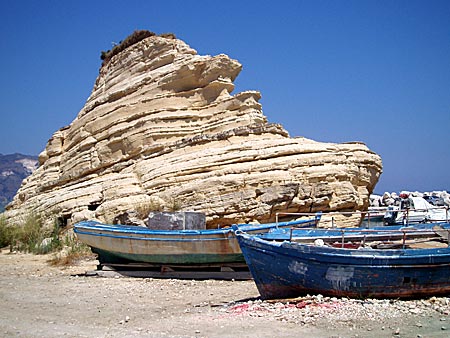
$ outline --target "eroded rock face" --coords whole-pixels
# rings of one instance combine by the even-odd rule
[[[230,95],[234,87],[233,81],[241,70],[241,64],[225,55],[201,56],[181,40],[152,36],[127,48],[103,65],[92,92],[84,107],[70,125],[54,133],[43,152],[39,155],[40,167],[25,180],[6,213],[7,217],[16,219],[29,210],[34,210],[46,216],[49,222],[56,217],[65,222],[75,222],[88,217],[110,222],[121,213],[139,208],[178,209],[207,213],[207,228],[255,220],[262,222],[273,221],[277,212],[303,212],[335,210],[362,210],[369,205],[369,197],[382,171],[381,158],[361,143],[334,144],[317,142],[303,138],[291,138],[282,126],[268,123],[259,103],[260,92],[250,91]]]

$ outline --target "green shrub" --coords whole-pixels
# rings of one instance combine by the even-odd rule
[[[44,254],[56,250],[61,247],[59,236],[60,228],[55,224],[53,229],[44,228],[41,216],[33,212],[29,212],[19,224],[9,224],[3,216],[0,219],[0,247],[9,246],[10,251],[16,251],[27,252],[37,254]]]
[[[12,241],[12,230],[10,226],[9,227],[6,218],[2,215],[0,215],[0,248],[3,248],[10,245]]]
[[[9,246],[10,252],[14,251],[27,252],[35,254],[44,254],[64,250],[64,254],[58,253],[51,262],[53,265],[68,265],[79,259],[87,257],[93,257],[93,254],[88,246],[80,242],[73,233],[66,228],[59,226],[56,217],[52,230],[43,226],[42,218],[37,213],[29,212],[19,224],[9,224],[4,216],[0,214],[0,248]]]
[[[34,213],[29,213],[25,218],[23,225],[19,229],[17,241],[21,247],[18,251],[32,252],[34,253],[36,247],[43,241],[45,237],[42,228],[42,224],[40,216]]]

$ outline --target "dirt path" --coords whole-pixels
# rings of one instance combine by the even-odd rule
[[[0,255],[0,337],[234,337],[446,337],[450,335],[449,299],[443,298],[429,300],[422,302],[370,302],[314,298],[291,304],[261,302],[257,299],[258,292],[252,281],[226,281],[208,280],[204,281],[127,278],[100,278],[74,276],[95,269],[97,260],[83,261],[78,265],[63,269],[49,266],[47,262],[50,257],[8,253],[4,250]]]

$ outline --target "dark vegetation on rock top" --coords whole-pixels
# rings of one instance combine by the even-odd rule
[[[101,51],[101,55],[100,57],[103,61],[102,66],[108,63],[112,57],[118,54],[122,51],[148,37],[154,36],[158,35],[156,33],[146,30],[136,30],[130,35],[122,41],[121,41],[110,50],[106,51]],[[173,33],[164,33],[157,36],[173,39],[177,38]]]

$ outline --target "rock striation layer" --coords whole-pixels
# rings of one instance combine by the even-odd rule
[[[356,142],[340,144],[322,143],[300,137],[292,139],[281,125],[268,123],[262,111],[259,91],[248,91],[230,95],[234,88],[233,82],[242,68],[241,64],[225,55],[202,56],[182,41],[171,37],[151,36],[126,48],[103,64],[91,94],[82,110],[70,125],[55,132],[39,157],[40,167],[25,180],[13,201],[7,208],[6,216],[13,220],[32,210],[41,214],[49,221],[56,218],[64,224],[90,218],[110,222],[118,215],[129,210],[175,209],[205,212],[208,228],[256,220],[262,222],[274,220],[276,212],[305,212],[335,210],[363,210],[369,206],[369,196],[378,180],[382,170],[381,158],[362,143]]]

